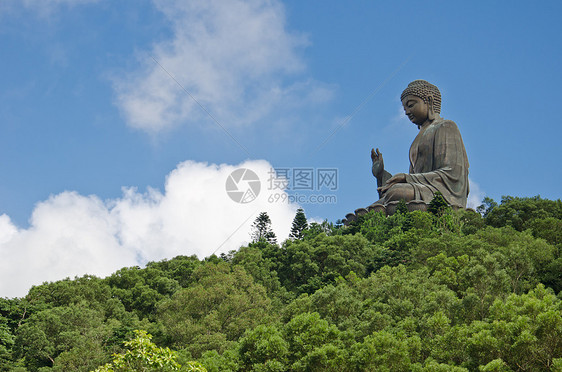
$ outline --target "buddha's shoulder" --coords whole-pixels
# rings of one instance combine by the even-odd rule
[[[458,130],[457,124],[454,121],[440,118],[441,119],[436,120],[433,124],[436,128],[437,129],[443,128],[447,129],[451,129]]]

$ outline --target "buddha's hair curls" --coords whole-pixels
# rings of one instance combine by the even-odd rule
[[[421,98],[427,105],[428,102],[428,97],[431,96],[433,97],[433,109],[435,113],[439,114],[441,110],[441,95],[439,89],[434,85],[424,80],[415,80],[408,84],[408,87],[402,92],[401,97],[402,101],[406,96],[411,95]]]

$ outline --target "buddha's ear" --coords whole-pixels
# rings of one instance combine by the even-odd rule
[[[432,121],[435,120],[434,104],[433,97],[432,95],[428,96],[428,120]]]

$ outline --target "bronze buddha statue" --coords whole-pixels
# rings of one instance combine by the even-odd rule
[[[346,224],[352,221],[359,215],[366,213],[371,210],[382,211],[388,215],[393,214],[399,201],[404,200],[408,206],[408,210],[425,210],[437,191],[441,193],[448,204],[454,208],[466,208],[467,198],[469,192],[468,175],[469,164],[461,135],[456,124],[452,121],[443,119],[439,116],[441,109],[441,94],[437,87],[423,80],[415,80],[408,85],[401,95],[401,99],[404,110],[410,121],[418,126],[419,132],[412,144],[409,152],[410,166],[409,173],[399,173],[392,175],[384,169],[384,163],[382,155],[378,148],[371,150],[372,172],[377,181],[379,200],[366,208],[361,208],[346,216]]]

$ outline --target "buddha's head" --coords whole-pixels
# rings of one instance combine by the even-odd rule
[[[409,84],[407,88],[402,92],[401,99],[405,112],[409,119],[415,124],[420,126],[428,120],[432,121],[439,116],[441,105],[441,95],[439,89],[435,86],[424,80],[415,80]]]

